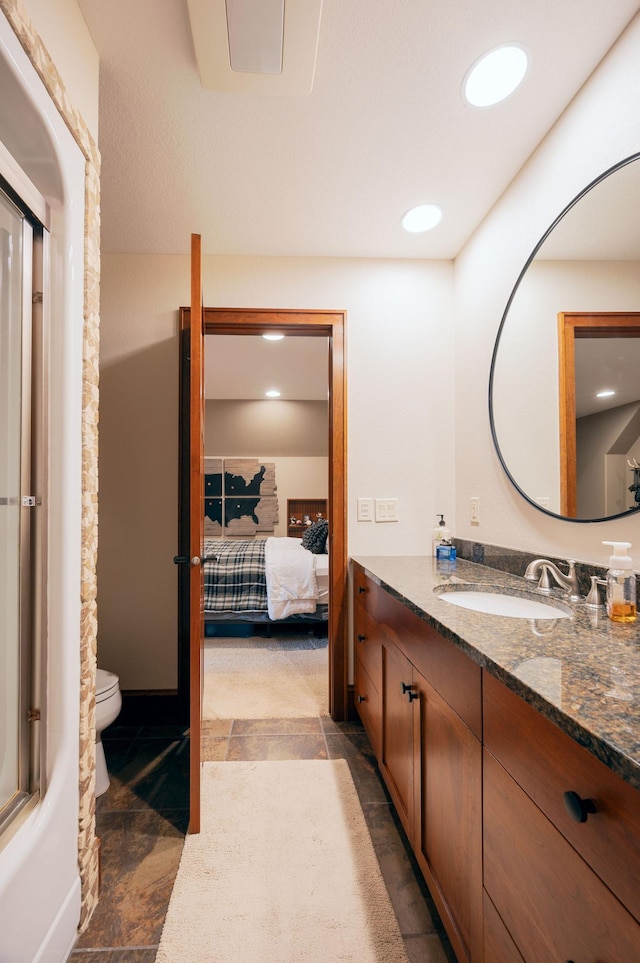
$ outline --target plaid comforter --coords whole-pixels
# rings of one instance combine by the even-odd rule
[[[267,611],[267,590],[265,570],[265,539],[250,539],[232,540],[205,540],[204,585],[204,611],[220,612],[235,611]]]

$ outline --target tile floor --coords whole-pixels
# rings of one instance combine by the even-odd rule
[[[102,851],[102,886],[100,900],[90,923],[71,954],[69,963],[153,963],[183,844],[188,818],[188,733],[179,727],[126,727],[115,724],[103,736],[112,785],[97,801],[96,816]],[[335,723],[327,718],[241,721],[205,723],[203,733],[203,758],[210,760],[313,759],[343,758],[348,761],[411,963],[455,963],[455,959],[378,772],[368,739],[361,725],[354,723]]]

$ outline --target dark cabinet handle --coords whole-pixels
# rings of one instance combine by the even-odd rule
[[[366,696],[362,695],[358,695],[357,697],[358,703],[362,703],[366,701]]]
[[[563,799],[565,807],[570,817],[575,821],[581,823],[586,822],[589,814],[597,812],[593,800],[581,798],[575,791],[568,791],[563,794]]]
[[[408,695],[409,703],[418,698],[418,693],[414,691],[415,687],[413,684],[409,684],[402,682],[402,693]]]
[[[359,642],[362,642],[366,641],[366,635],[362,634],[358,634],[358,636],[357,637]]]
[[[361,594],[365,592],[366,590],[367,589],[363,586],[358,586],[358,592]]]

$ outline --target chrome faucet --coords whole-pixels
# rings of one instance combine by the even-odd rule
[[[536,559],[528,565],[524,576],[528,581],[538,581],[538,591],[549,595],[552,591],[549,575],[553,576],[556,584],[567,591],[571,601],[580,601],[583,597],[579,591],[575,560],[571,559],[567,560],[569,569],[567,574],[562,573],[555,563],[546,559]]]

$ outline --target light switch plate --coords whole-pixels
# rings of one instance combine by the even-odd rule
[[[398,521],[398,501],[395,497],[391,499],[375,499],[375,522],[394,522]]]
[[[373,498],[359,497],[357,500],[357,521],[373,521]]]

